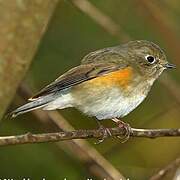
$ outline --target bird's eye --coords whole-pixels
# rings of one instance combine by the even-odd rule
[[[145,57],[147,61],[151,64],[153,64],[156,60],[153,56],[149,55],[148,55]]]

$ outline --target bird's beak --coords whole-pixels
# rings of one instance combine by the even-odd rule
[[[168,63],[164,64],[164,66],[167,70],[168,69],[176,68],[176,65]]]

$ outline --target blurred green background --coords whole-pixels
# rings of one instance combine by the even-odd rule
[[[128,35],[131,39],[144,39],[152,41],[160,45],[165,51],[170,62],[179,66],[179,61],[180,51],[178,51],[180,39],[180,1],[176,0],[150,0],[149,2],[141,0],[97,0],[88,1],[116,23],[120,30],[117,34],[110,34],[98,23],[94,21],[91,17],[79,9],[69,0],[61,0],[58,5],[40,45],[31,67],[24,81],[35,92],[52,81],[67,70],[79,64],[83,56],[94,50],[106,47],[120,44],[125,42],[124,34]],[[48,180],[59,180],[64,178],[71,179],[83,179],[90,178],[99,179],[89,172],[85,165],[62,149],[57,148],[56,144],[52,143],[45,143],[43,144],[34,144],[4,147],[0,151],[0,174],[1,178],[11,178],[20,179],[23,177],[30,177],[37,180],[44,177]],[[147,179],[160,168],[166,165],[180,155],[180,143],[179,138],[165,138],[153,139],[133,138],[123,144],[117,139],[109,139],[99,145],[94,144],[95,140],[89,140],[90,144],[95,148],[113,165],[128,178],[135,180],[143,180]],[[133,127],[152,128],[176,128],[180,127],[180,107],[177,101],[164,85],[158,80],[153,87],[147,99],[134,111],[129,115],[123,119]],[[16,119],[3,121],[0,128],[1,135],[13,135],[28,132],[38,133],[43,132],[49,132],[48,128],[37,121],[35,117],[30,113],[17,117]],[[85,117],[81,113],[74,109],[66,109],[59,111],[75,129],[91,129],[97,127],[97,123],[93,119]],[[179,86],[180,84],[179,67],[175,71],[167,72]],[[26,102],[17,95],[14,99],[11,108],[12,109]],[[106,126],[112,126],[115,124],[108,120],[102,123]],[[52,124],[51,131],[59,131]]]

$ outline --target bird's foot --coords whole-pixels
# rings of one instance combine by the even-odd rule
[[[106,138],[112,136],[112,135],[109,129],[100,124],[99,125],[99,129],[97,129],[103,133],[101,134],[103,134],[101,138],[100,138],[97,140],[99,141],[94,144],[99,144],[103,142]]]
[[[124,128],[126,130],[126,134],[125,132],[124,136],[115,136],[120,139],[121,139],[121,143],[124,143],[128,141],[130,137],[131,132],[131,128],[129,124],[122,121],[116,118],[115,118],[113,119],[112,119],[117,125],[119,128]]]

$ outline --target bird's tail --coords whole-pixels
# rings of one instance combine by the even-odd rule
[[[55,98],[55,96],[53,95],[49,95],[47,96],[46,96],[35,99],[32,101],[22,106],[21,106],[10,113],[9,112],[9,116],[13,117],[13,118],[21,114],[23,114],[30,111],[44,107],[54,100]]]

